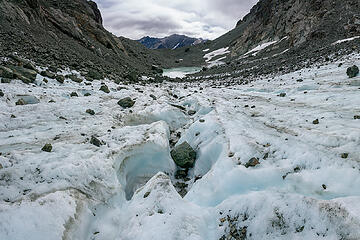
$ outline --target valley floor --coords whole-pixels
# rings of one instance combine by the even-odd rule
[[[39,75],[35,86],[19,82],[0,85],[4,94],[0,101],[0,239],[17,240],[81,239],[104,240],[186,239],[190,240],[249,239],[360,239],[360,118],[360,76],[350,79],[346,76],[346,68],[355,64],[360,65],[360,55],[350,55],[336,63],[307,69],[284,75],[260,78],[246,85],[214,88],[204,83],[165,83],[157,85],[132,85],[124,86],[106,82],[112,92],[108,94],[100,91],[101,81],[95,81],[88,85],[66,81],[63,85],[52,79],[45,83]],[[170,155],[171,141],[180,144],[186,140],[197,152],[196,166],[188,172],[188,179],[175,179],[176,167]],[[118,100],[128,96],[137,101],[132,108],[124,109],[117,104]],[[19,106],[14,103],[25,96],[36,103]],[[40,150],[46,143],[53,144],[51,153]],[[93,136],[100,140],[100,148],[90,143]],[[187,194],[182,198],[176,191],[186,188]],[[255,166],[246,165],[250,159],[260,162]],[[87,114],[86,109],[94,109],[95,115]],[[70,92],[76,92],[79,97],[70,97]],[[193,116],[189,110],[197,111]]]

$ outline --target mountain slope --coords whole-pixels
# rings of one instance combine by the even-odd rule
[[[99,10],[95,2],[83,0],[66,0],[62,1],[50,0],[28,0],[24,1],[6,0],[0,0],[0,52],[3,58],[16,51],[20,56],[26,57],[42,65],[68,66],[76,69],[93,68],[105,73],[122,73],[134,70],[144,72],[151,70],[151,65],[156,64],[160,65],[165,62],[157,53],[153,53],[135,41],[129,41],[126,48],[121,40],[104,29],[102,25],[102,18]],[[130,54],[131,51],[144,56],[140,59]]]
[[[167,37],[161,38],[155,38],[147,36],[137,40],[139,42],[145,46],[150,49],[164,49],[162,48],[170,49],[174,49],[183,47],[196,45],[207,41],[200,38],[191,38],[184,35],[173,34],[173,35]]]
[[[302,1],[294,0],[260,0],[251,10],[249,14],[239,21],[234,29],[214,40],[203,44],[191,47],[188,52],[178,50],[173,53],[174,57],[184,59],[184,62],[190,62],[212,66],[217,66],[209,71],[200,73],[197,75],[207,75],[211,73],[227,73],[235,71],[240,72],[245,77],[252,73],[265,74],[280,71],[290,71],[307,66],[320,61],[330,61],[334,54],[343,55],[358,50],[357,46],[360,41],[356,36],[360,36],[360,2],[356,0],[335,1],[329,0],[306,0]],[[335,42],[345,39],[353,39],[349,41],[343,41],[335,44]],[[207,58],[213,54],[214,58]],[[263,58],[268,60],[260,62]],[[218,54],[219,51],[225,54]]]

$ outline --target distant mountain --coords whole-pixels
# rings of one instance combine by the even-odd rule
[[[201,38],[194,38],[188,37],[184,35],[173,34],[173,35],[167,37],[161,38],[155,38],[147,36],[137,40],[139,42],[145,46],[150,49],[162,49],[166,48],[167,49],[174,49],[187,46],[191,46],[199,44],[208,41]]]

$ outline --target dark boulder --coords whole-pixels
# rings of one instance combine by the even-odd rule
[[[127,98],[124,98],[118,101],[118,105],[119,105],[124,108],[130,108],[135,104],[135,100],[134,102],[130,97],[125,97]]]
[[[349,77],[350,78],[356,77],[359,73],[359,68],[355,65],[353,66],[348,68],[347,70],[347,74]]]
[[[260,164],[259,159],[254,157],[250,159],[245,165],[246,168],[253,167],[257,166],[256,165]]]
[[[183,143],[179,145],[176,147],[171,152],[171,156],[176,164],[178,166],[184,168],[191,168],[194,166],[196,158],[196,153],[193,149],[187,142],[183,142]]]
[[[57,75],[59,76],[56,76],[56,80],[60,83],[63,84],[65,80],[65,77],[61,75]]]
[[[110,93],[110,91],[107,85],[105,85],[105,84],[101,86],[99,90],[105,92],[106,93]]]
[[[42,75],[43,77],[47,77],[53,79],[57,76],[55,74],[49,71],[43,71],[39,74]]]
[[[98,139],[97,137],[93,136],[92,135],[90,142],[92,144],[98,147],[101,147],[99,146],[104,145],[104,142]]]
[[[50,144],[45,144],[41,150],[47,152],[51,152],[52,150],[52,145]]]

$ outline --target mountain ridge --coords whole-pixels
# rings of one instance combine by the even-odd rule
[[[189,37],[185,35],[176,34],[172,34],[172,35],[161,38],[146,36],[138,40],[136,40],[145,46],[150,49],[175,49],[188,46],[191,46],[203,43],[207,41],[201,38],[195,38]]]

